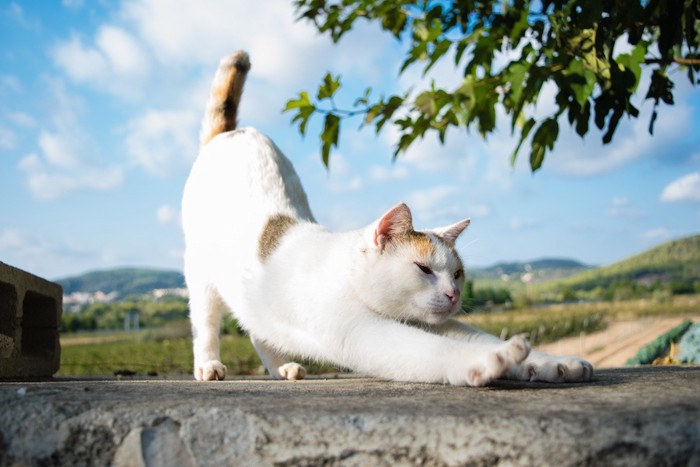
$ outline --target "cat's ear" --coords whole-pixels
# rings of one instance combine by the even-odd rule
[[[387,244],[396,238],[407,234],[413,231],[411,212],[406,204],[401,203],[391,209],[387,212],[377,221],[374,233],[374,245],[378,247],[380,251],[383,251]]]
[[[467,228],[470,223],[470,219],[468,218],[463,220],[452,225],[440,228],[434,229],[433,228],[432,232],[453,246],[461,233]]]

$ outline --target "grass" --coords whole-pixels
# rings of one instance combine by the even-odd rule
[[[85,333],[62,336],[61,367],[57,375],[107,375],[123,369],[142,374],[152,373],[188,375],[192,373],[192,345],[187,321],[177,321],[159,329],[134,332],[98,333]],[[612,320],[640,317],[700,314],[700,295],[678,296],[666,302],[659,303],[652,300],[639,300],[623,302],[556,305],[493,313],[475,313],[461,317],[465,322],[498,336],[507,337],[520,333],[527,333],[534,344],[554,341],[564,337],[589,333],[602,329]],[[261,364],[247,336],[229,335],[221,339],[221,355],[230,375],[246,375],[261,374]],[[302,361],[310,373],[326,373],[339,371],[334,366]]]
[[[57,376],[109,375],[118,372],[134,372],[138,374],[177,375],[191,375],[193,368],[192,340],[189,334],[189,322],[175,321],[160,329],[125,332],[93,332],[61,336],[61,365]],[[264,369],[248,337],[237,335],[224,335],[221,340],[221,358],[230,375],[255,375],[264,373]],[[300,360],[310,373],[319,374],[339,371],[335,367],[319,363]]]
[[[173,374],[191,374],[193,357],[191,338],[183,337],[170,339],[143,341],[138,333],[130,339],[113,342],[95,342],[88,344],[62,345],[61,365],[58,375],[103,375],[126,370],[138,373]],[[221,342],[221,356],[231,374],[253,374],[259,370],[261,364],[248,338],[239,336],[224,336]]]

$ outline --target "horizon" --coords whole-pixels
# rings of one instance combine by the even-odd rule
[[[583,141],[567,124],[562,124],[558,142],[537,173],[531,174],[525,150],[511,168],[510,156],[517,143],[499,109],[497,133],[485,141],[474,132],[449,131],[444,146],[430,135],[391,162],[396,131],[387,127],[377,136],[370,127],[359,130],[360,120],[347,120],[337,149],[332,152],[329,171],[322,165],[317,137],[322,121],[313,118],[303,139],[281,108],[301,90],[312,91],[327,71],[341,75],[345,92],[337,99],[340,107],[371,84],[377,93],[392,94],[413,85],[420,90],[433,80],[447,84],[458,82],[462,72],[453,69],[449,56],[423,77],[420,65],[398,74],[407,47],[373,25],[363,23],[336,46],[306,22],[296,22],[292,1],[248,2],[244,9],[222,0],[201,4],[187,3],[175,9],[160,0],[122,0],[108,4],[69,0],[28,3],[0,0],[0,195],[7,201],[0,212],[0,261],[43,277],[64,277],[129,266],[182,271],[183,238],[179,223],[180,197],[190,166],[197,153],[199,124],[219,58],[241,48],[249,52],[252,64],[239,112],[240,126],[254,126],[272,138],[294,164],[317,220],[333,232],[362,228],[402,200],[411,207],[417,229],[448,225],[469,216],[473,221],[456,245],[463,261],[472,268],[544,258],[572,259],[587,265],[608,265],[669,241],[700,233],[700,95],[679,72],[674,90],[675,106],[660,106],[653,137],[647,131],[653,103],[644,100],[647,70],[635,103],[640,110],[639,119],[621,119],[613,143],[604,146],[595,128]],[[544,86],[536,111],[545,114],[553,109],[554,87]]]
[[[607,264],[595,264],[583,262],[572,258],[560,257],[543,257],[520,261],[500,261],[484,265],[474,265],[466,267],[466,274],[469,275],[469,270],[481,270],[488,269],[503,265],[518,264],[526,265],[537,262],[546,261],[572,261],[577,263],[584,268],[589,269],[601,268],[625,261],[633,257],[647,252],[668,243],[693,237],[700,234],[691,234],[691,235],[662,242],[647,249]],[[163,272],[176,272],[182,274],[183,269],[172,268],[150,267],[146,265],[141,266],[117,265],[112,267],[101,269],[92,269],[67,276],[53,278],[49,279],[53,281],[58,281],[70,279],[93,273],[107,272],[111,272],[119,270],[145,270]]]

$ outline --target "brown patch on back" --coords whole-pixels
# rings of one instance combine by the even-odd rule
[[[281,242],[281,239],[289,229],[297,223],[297,221],[288,215],[278,214],[271,217],[266,224],[259,238],[258,251],[258,256],[263,263],[274,252]]]

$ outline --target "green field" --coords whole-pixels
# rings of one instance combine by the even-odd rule
[[[61,367],[57,375],[108,375],[118,371],[128,370],[144,375],[151,373],[161,375],[192,374],[192,358],[191,339],[188,335],[189,327],[186,322],[177,322],[160,329],[132,332],[67,334],[62,337]],[[534,344],[550,342],[564,337],[590,333],[604,328],[610,320],[626,318],[691,314],[700,314],[700,295],[676,297],[672,300],[660,303],[652,300],[638,300],[622,302],[607,302],[584,304],[568,304],[492,313],[476,313],[460,317],[463,321],[499,336],[508,337],[521,333],[527,333]],[[222,338],[221,355],[230,375],[246,375],[261,374],[261,363],[247,337],[238,335],[227,335]],[[339,371],[334,366],[304,363],[311,373],[325,373]]]
[[[57,376],[76,375],[107,375],[128,372],[134,372],[140,375],[192,375],[193,365],[192,340],[189,336],[189,323],[177,322],[171,323],[162,329],[110,333],[100,332],[68,334],[61,337],[61,366]],[[248,337],[237,335],[223,335],[221,341],[221,357],[230,375],[255,375],[264,373],[264,369]],[[301,361],[310,373],[326,373],[338,371],[335,367],[311,362]]]

